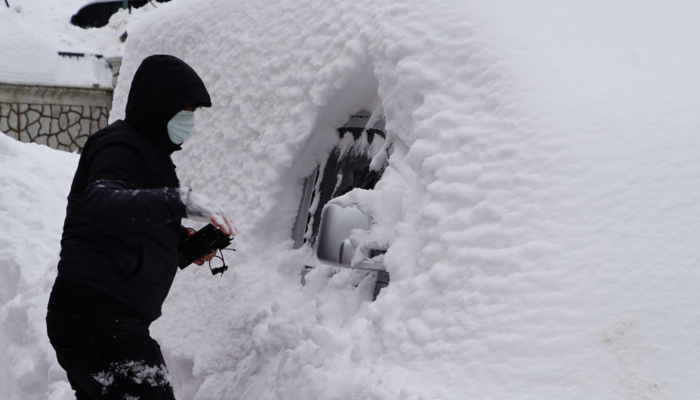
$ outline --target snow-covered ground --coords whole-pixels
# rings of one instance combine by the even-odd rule
[[[43,145],[22,143],[0,133],[0,358],[0,399],[46,399],[48,391],[55,392],[63,387],[64,395],[70,388],[65,381],[65,374],[57,363],[52,348],[46,338],[45,318],[48,295],[55,279],[62,227],[70,184],[78,162],[78,155],[51,149]]]
[[[285,1],[177,0],[147,12],[130,28],[111,119],[121,118],[133,72],[144,57],[157,53],[174,54],[197,69],[212,94],[213,108],[198,111],[195,134],[174,157],[182,183],[221,202],[231,212],[240,231],[230,271],[218,279],[202,268],[181,271],[152,333],[162,345],[180,399],[695,399],[700,390],[696,367],[700,360],[699,232],[694,221],[700,219],[699,165],[695,161],[700,151],[700,52],[694,46],[700,34],[700,7],[693,1],[530,1]],[[1,286],[0,399],[71,399],[71,395],[45,337],[42,317],[55,270],[63,207],[77,157],[0,137]],[[352,192],[339,201],[392,206],[398,220],[393,227],[376,225],[369,234],[392,242],[384,259],[392,283],[371,303],[372,280],[363,272],[316,267],[300,284],[300,272],[310,249],[293,250],[291,236],[304,180],[337,142],[335,131],[351,114],[367,107],[386,116],[387,142],[394,145],[388,168],[372,194]]]

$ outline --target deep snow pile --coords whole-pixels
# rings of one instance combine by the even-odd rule
[[[669,7],[665,2],[593,1],[577,4],[543,0],[482,2],[356,1],[284,0],[261,3],[225,0],[177,1],[163,5],[130,32],[111,119],[122,117],[130,80],[141,59],[156,52],[180,56],[198,71],[211,92],[214,107],[197,112],[197,130],[175,159],[182,182],[229,208],[240,231],[232,269],[219,280],[203,269],[189,268],[179,273],[161,318],[151,328],[163,347],[180,398],[215,399],[592,399],[693,399],[700,389],[695,373],[700,325],[697,259],[699,200],[693,182],[700,174],[695,158],[699,151],[700,53],[693,51],[700,8],[688,0]],[[388,169],[372,194],[351,193],[339,202],[394,203],[398,220],[389,234],[378,225],[376,234],[392,241],[384,260],[392,283],[371,303],[372,278],[361,272],[316,268],[301,286],[300,273],[309,249],[293,250],[290,237],[301,195],[302,182],[337,142],[336,128],[369,103],[386,116],[387,140],[394,145]],[[50,356],[42,358],[32,337],[13,342],[13,350],[33,360],[36,375],[49,376]],[[43,398],[23,387],[12,389],[8,398]],[[63,397],[65,387],[50,386],[48,396]],[[44,297],[45,284],[29,288]],[[27,330],[40,331],[39,322],[28,322]],[[16,304],[29,303],[19,294]]]
[[[21,143],[0,133],[0,377],[1,399],[45,399],[48,390],[56,395],[68,393],[69,389],[64,372],[58,366],[52,349],[46,337],[45,318],[49,292],[55,280],[61,233],[70,184],[78,162],[78,155],[51,149],[42,145]]]

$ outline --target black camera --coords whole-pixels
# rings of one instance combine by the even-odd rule
[[[184,269],[196,260],[204,256],[214,250],[220,250],[224,249],[231,244],[233,238],[224,233],[212,224],[208,224],[193,235],[185,239],[180,246],[178,253],[179,260],[178,265],[180,269]],[[217,268],[211,270],[213,274],[222,273],[229,268],[225,266]]]

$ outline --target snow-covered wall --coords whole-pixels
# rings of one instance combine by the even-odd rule
[[[700,203],[693,183],[700,175],[695,159],[699,152],[700,52],[694,51],[700,7],[694,2],[587,1],[382,1],[286,0],[259,2],[224,0],[178,0],[161,6],[130,31],[111,119],[122,117],[129,83],[142,58],[164,52],[184,59],[198,71],[212,94],[213,108],[198,111],[196,132],[175,159],[182,182],[222,203],[231,212],[240,230],[235,253],[226,257],[234,267],[219,280],[203,269],[189,268],[179,274],[161,317],[151,328],[167,357],[180,399],[693,399],[700,389],[695,373],[700,325],[698,256]],[[370,202],[396,201],[399,216],[384,260],[392,283],[371,303],[372,281],[365,273],[316,268],[301,286],[299,277],[309,249],[292,250],[291,235],[304,180],[337,142],[334,130],[365,106],[385,114],[388,140],[394,146],[389,165]],[[355,193],[347,201],[369,197]]]
[[[71,152],[80,151],[90,135],[107,126],[108,116],[112,100],[112,91],[107,89],[8,84],[0,82],[0,131],[11,137],[28,143],[32,142],[47,145],[52,148]]]

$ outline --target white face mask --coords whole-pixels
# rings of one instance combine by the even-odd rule
[[[179,145],[189,138],[195,125],[194,115],[194,111],[183,110],[178,113],[168,122],[167,127],[168,135],[171,141],[176,144]]]

